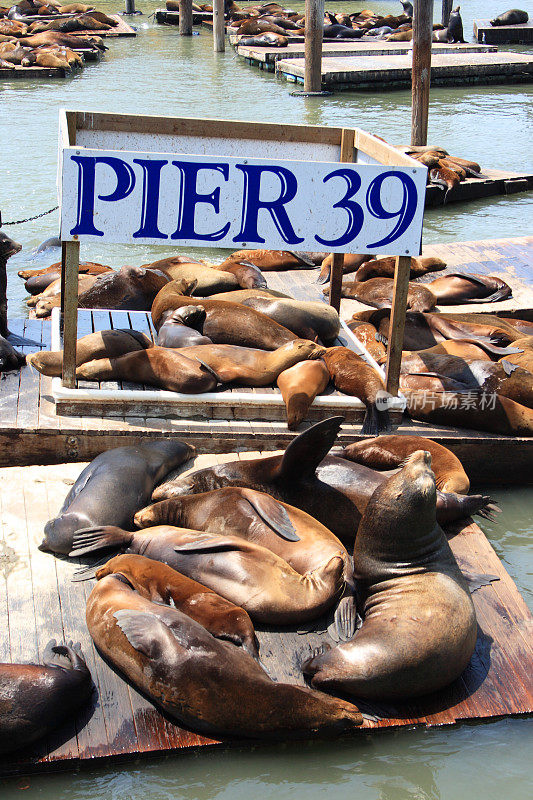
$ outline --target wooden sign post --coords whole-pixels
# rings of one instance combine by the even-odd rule
[[[427,142],[431,64],[432,33],[433,17],[433,0],[414,0],[413,25],[412,70],[412,110],[411,145],[425,146]]]
[[[340,310],[341,295],[343,274],[344,258],[344,253],[334,253],[330,277],[330,304],[339,314]],[[353,162],[354,154],[354,150],[355,130],[343,129],[341,137],[340,153],[339,162]]]
[[[213,26],[214,48],[214,52],[225,52],[225,18],[224,11],[225,5],[224,0],[214,0],[213,5]]]
[[[179,34],[183,36],[192,36],[193,30],[193,19],[192,0],[179,0]]]

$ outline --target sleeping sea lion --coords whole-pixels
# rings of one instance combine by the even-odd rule
[[[267,283],[260,269],[250,262],[243,260],[235,263],[217,264],[210,264],[211,269],[219,270],[230,273],[237,279],[239,286],[245,289],[267,289]]]
[[[307,661],[302,667],[313,686],[334,689],[365,698],[382,700],[415,697],[443,688],[459,677],[471,659],[477,639],[476,615],[468,587],[435,516],[436,487],[429,452],[416,451],[397,475],[389,478],[378,488],[369,502],[360,523],[354,551],[354,574],[365,596],[363,625],[353,639]]]
[[[501,14],[490,22],[491,26],[506,26],[511,25],[526,24],[529,19],[528,13],[525,11],[517,9],[512,9]]]
[[[312,269],[316,268],[316,264],[309,254],[296,251],[263,250],[258,249],[256,250],[242,250],[236,251],[229,256],[220,266],[231,264],[244,260],[249,261],[263,271],[275,271],[289,269]]]
[[[183,280],[189,282],[195,281],[194,294],[201,297],[237,289],[240,284],[236,277],[228,272],[213,269],[201,263],[195,262],[171,264],[172,259],[165,259],[164,263],[169,266],[158,266],[163,262],[155,262],[148,268],[162,271],[173,281]]]
[[[458,6],[451,11],[448,22],[447,33],[447,39],[448,43],[466,43],[464,39],[463,26],[462,19],[460,13],[460,6]]]
[[[288,45],[289,41],[288,37],[279,33],[269,32],[264,33],[253,36],[242,36],[239,40],[239,46],[246,46],[285,47]]]
[[[365,281],[371,278],[382,277],[394,278],[395,271],[396,257],[386,257],[384,258],[368,261],[359,268],[356,273],[355,280],[361,282]],[[430,272],[439,271],[446,268],[446,262],[439,258],[433,257],[411,258],[410,279],[418,278]]]
[[[411,418],[432,424],[445,425],[506,435],[529,437],[533,436],[533,410],[506,397],[495,394],[489,395],[484,392],[469,392],[465,393],[449,392],[436,393],[428,397],[428,393],[423,391],[404,391],[407,402],[406,410]]]
[[[180,348],[203,344],[211,344],[211,340],[200,332],[206,317],[205,309],[198,305],[180,307],[166,317],[165,322],[160,328],[157,337],[156,344],[161,347]]]
[[[46,647],[43,656],[43,665],[0,663],[0,754],[28,748],[32,743],[48,735],[87,702],[92,692],[92,680],[79,645],[57,645],[55,640],[51,640]]]
[[[57,517],[47,522],[44,531],[45,535],[39,549],[62,553],[68,553],[72,547],[73,534],[79,529],[100,524],[131,525],[134,514],[149,498],[155,486],[172,470],[193,456],[195,452],[193,447],[176,439],[150,441],[141,446],[114,448],[97,456],[81,473],[65,499]]]
[[[61,263],[57,262],[47,268],[39,270],[22,270],[18,272],[18,276],[26,280],[25,289],[29,294],[38,294],[44,291],[52,282],[61,278]],[[97,275],[113,271],[111,267],[92,262],[80,262],[79,269],[79,274],[84,274]]]
[[[361,283],[357,281],[342,283],[341,297],[358,300],[359,302],[379,308],[390,307],[392,303],[394,284],[393,278],[372,278]],[[407,308],[416,311],[431,311],[436,305],[436,296],[425,284],[409,283],[409,287],[407,299]],[[329,288],[325,288],[322,292],[329,297]]]
[[[317,395],[321,394],[326,388],[330,381],[330,374],[323,360],[302,361],[280,373],[277,379],[277,385],[281,392],[286,407],[287,417],[287,426],[289,430],[295,430],[305,418],[309,409]]]
[[[35,308],[37,317],[47,316],[44,312],[45,309],[49,310],[52,306],[49,304],[57,302],[58,307],[61,301],[61,278],[52,281],[41,293],[29,297],[26,301],[26,305],[31,308]],[[97,280],[98,276],[94,275],[78,274],[78,297],[92,287]]]
[[[9,336],[7,317],[7,262],[9,258],[22,250],[22,245],[15,241],[1,230],[0,233],[0,336],[5,337]]]
[[[502,280],[492,276],[457,273],[451,273],[447,275],[436,279],[425,285],[436,296],[438,305],[452,305],[466,303],[484,303],[501,301],[506,299],[512,295],[512,288]],[[416,309],[420,310],[431,310],[429,309]]]
[[[342,270],[343,274],[349,274],[355,272],[366,262],[374,260],[375,256],[371,254],[349,254],[344,254],[343,266]],[[333,263],[333,254],[329,254],[322,262],[321,266],[321,270],[316,282],[320,284],[329,282]]]
[[[376,470],[391,470],[402,466],[406,458],[418,450],[422,449],[430,453],[437,488],[444,492],[454,492],[458,494],[467,494],[470,487],[469,479],[460,461],[450,450],[434,441],[421,436],[397,435],[390,435],[377,437],[355,442],[345,447],[342,451],[341,456],[355,462]]]

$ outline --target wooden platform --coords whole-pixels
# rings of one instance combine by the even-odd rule
[[[20,79],[65,78],[77,74],[77,71],[70,72],[61,67],[40,67],[38,66],[24,67],[20,65],[15,65],[14,69],[4,68],[0,67],[0,80]]]
[[[446,204],[471,201],[490,196],[512,194],[533,189],[533,173],[516,173],[482,168],[482,173],[487,177],[483,179],[470,178],[463,181],[446,195]],[[432,207],[439,206],[444,204],[445,193],[442,188],[436,185],[429,185],[426,189],[425,207]]]
[[[473,28],[475,40],[481,43],[492,44],[533,44],[533,22],[531,19],[526,23],[518,25],[504,26],[492,26],[487,18],[482,20],[475,20]]]
[[[134,37],[137,35],[137,31],[125,21],[120,14],[108,14],[108,16],[118,22],[118,26],[108,29],[110,30],[94,31],[78,31],[72,32],[72,35],[91,35],[106,38]]]
[[[134,758],[218,743],[181,728],[168,720],[148,701],[130,686],[99,656],[85,626],[85,603],[94,582],[72,583],[71,576],[81,563],[38,551],[45,522],[56,514],[83,465],[0,469],[0,504],[2,524],[0,531],[0,622],[4,634],[0,639],[0,662],[39,662],[49,639],[80,641],[96,687],[90,707],[18,759],[15,755],[0,761],[0,776],[91,765],[102,760]],[[394,705],[360,705],[366,716],[361,735],[389,727],[450,725],[465,720],[488,720],[504,716],[530,714],[533,710],[533,680],[532,617],[513,582],[479,527],[467,523],[451,532],[450,544],[462,570],[490,574],[499,579],[473,593],[479,626],[477,646],[470,665],[459,679],[444,691],[409,703]],[[262,661],[273,679],[304,685],[303,677],[297,665],[297,658],[330,638],[327,633],[296,634],[295,630],[258,627]],[[204,456],[196,458],[196,468],[220,461],[220,457]],[[224,460],[247,457],[230,454]]]
[[[431,68],[431,83],[433,87],[440,86],[529,83],[533,81],[533,58],[527,55],[507,52],[505,53],[439,54],[433,56]],[[362,90],[383,91],[395,88],[407,88],[411,86],[411,55],[406,55],[327,57],[322,60],[322,82],[324,86],[348,90]],[[276,73],[292,82],[303,83],[304,63],[302,59],[294,58],[280,60],[276,62]]]
[[[155,19],[158,24],[179,25],[179,11],[169,11],[165,9],[159,9],[155,11]],[[192,11],[192,25],[200,25],[205,20],[212,19],[212,12],[198,12]]]
[[[378,41],[374,42],[357,40],[331,41],[324,40],[322,52],[324,57],[371,56],[401,55],[409,54],[412,49],[412,43]],[[303,37],[293,37],[302,40],[298,42],[291,42],[285,47],[265,47],[240,45],[239,40],[244,37],[230,36],[230,42],[235,45],[237,54],[251,64],[267,71],[274,71],[276,61],[283,59],[305,58],[305,50]],[[469,53],[496,52],[497,48],[488,45],[435,43],[432,48],[434,53]]]

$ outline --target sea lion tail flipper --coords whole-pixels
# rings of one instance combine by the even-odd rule
[[[509,376],[517,369],[518,369],[518,366],[509,361],[505,359],[501,359],[500,362],[504,370],[505,374]]]
[[[198,357],[194,355],[194,359],[200,363],[212,376],[216,379],[217,383],[224,383],[224,382],[213,368],[211,367],[204,361]]]
[[[244,488],[240,491],[246,499],[265,523],[271,527],[279,536],[289,541],[300,541],[300,537],[297,535],[289,516],[284,506],[268,494],[257,492],[250,489]]]
[[[361,623],[361,619],[357,611],[356,600],[352,593],[341,598],[334,613],[333,623],[328,628],[328,632],[335,641],[342,641],[346,642],[352,639]]]
[[[501,513],[501,508],[494,503],[490,502],[490,496],[483,499],[487,501],[485,505],[478,510],[472,512],[472,513],[491,521],[496,521],[495,513]],[[478,495],[474,495],[470,497],[481,497]]]
[[[463,572],[463,576],[465,579],[471,594],[482,587],[489,585],[494,581],[500,580],[499,576],[491,574]]]
[[[331,268],[328,264],[322,267],[318,277],[316,281],[317,284],[324,284],[329,282],[331,273]]]
[[[288,252],[299,260],[303,264],[307,265],[313,268],[317,268],[317,266],[313,260],[303,251],[286,251]]]
[[[98,527],[85,528],[75,532],[73,539],[73,546],[69,554],[70,557],[75,557],[110,547],[117,546],[124,546],[130,543],[134,534],[115,526],[102,526]]]
[[[167,642],[171,641],[174,648],[176,644],[176,637],[173,630],[152,613],[142,612],[120,609],[113,613],[117,624],[128,640],[131,646],[151,659],[157,659],[161,654]]]
[[[273,477],[278,480],[300,480],[304,477],[308,477],[314,474],[318,466],[331,449],[338,435],[344,416],[334,416],[321,421],[299,434],[288,446],[279,465],[277,472]]]
[[[366,412],[361,431],[361,434],[368,436],[376,436],[391,430],[392,426],[389,413],[387,409],[378,409],[375,403],[372,403],[367,406]]]
[[[377,332],[376,332],[375,336],[375,340],[378,342],[382,343],[384,346],[388,346],[388,337],[381,333]]]

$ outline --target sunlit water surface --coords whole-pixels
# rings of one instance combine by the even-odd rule
[[[125,800],[225,800],[353,798],[357,800],[502,800],[524,800],[531,796],[531,721],[509,719],[486,724],[465,724],[453,729],[386,732],[335,742],[319,742],[178,754],[161,760],[59,775],[0,781],[1,799],[50,800]],[[224,55],[213,55],[210,33],[197,27],[201,35],[183,39],[174,28],[155,26],[148,16],[160,3],[138,1],[146,16],[133,20],[139,31],[138,39],[110,42],[105,60],[68,80],[33,83],[23,80],[0,84],[0,128],[3,158],[0,173],[0,202],[4,221],[29,217],[55,205],[58,108],[315,124],[356,125],[396,143],[408,143],[410,127],[410,93],[404,90],[379,94],[339,93],[328,99],[291,98],[291,84],[239,62],[230,48]],[[519,171],[533,169],[532,88],[527,86],[433,89],[429,125],[429,142],[445,145],[453,153],[478,160],[482,166]],[[532,192],[426,211],[425,242],[443,242],[518,236],[531,232]],[[491,491],[503,510],[496,523],[483,522],[483,528],[531,608],[533,556],[530,489],[505,489]],[[28,252],[46,238],[57,234],[57,213],[9,230],[25,247],[10,263],[10,316],[25,314],[24,289],[15,272],[28,262]],[[92,245],[83,249],[82,256],[113,265],[140,264],[163,256],[165,248]],[[472,0],[462,8],[466,39],[472,39],[472,20],[500,14],[506,5],[492,0]],[[368,8],[397,13],[398,2],[342,3],[333,1],[329,8]],[[50,252],[31,261],[35,265],[49,265],[56,253]],[[121,2],[99,2],[101,9],[116,12]]]

